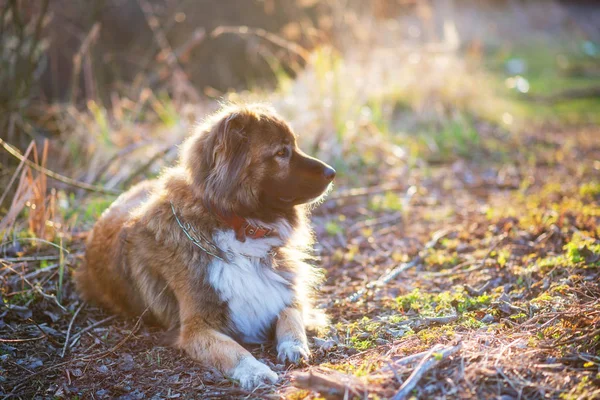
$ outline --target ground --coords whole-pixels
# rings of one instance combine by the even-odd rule
[[[599,395],[600,317],[599,173],[600,147],[597,127],[568,130],[548,128],[541,134],[523,134],[511,154],[493,163],[459,159],[425,169],[404,169],[382,164],[364,188],[351,188],[342,180],[326,202],[314,211],[313,222],[318,238],[319,266],[325,269],[327,277],[318,302],[331,316],[331,327],[311,335],[312,358],[306,366],[278,366],[273,348],[253,348],[253,353],[281,374],[280,383],[247,394],[219,375],[201,368],[179,351],[161,345],[161,333],[134,320],[114,319],[91,305],[82,306],[69,276],[81,260],[84,233],[76,234],[70,245],[60,306],[55,296],[59,270],[53,246],[44,252],[23,248],[16,259],[5,258],[3,273],[7,305],[2,315],[2,386],[4,393],[26,398],[187,398],[276,397],[313,398],[316,393],[294,387],[293,372],[306,371],[333,377],[329,397],[346,388],[352,397],[391,398],[421,360],[401,362],[404,357],[440,346],[428,357],[440,361],[422,377],[412,393],[419,398],[434,396],[469,398],[592,398]],[[42,268],[28,257],[45,257]],[[459,345],[450,356],[442,352]],[[403,265],[400,272],[385,275]]]

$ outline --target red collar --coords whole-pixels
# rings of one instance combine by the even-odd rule
[[[265,227],[258,225],[254,225],[244,218],[237,215],[226,216],[218,213],[219,218],[228,225],[235,231],[236,239],[241,242],[245,242],[246,237],[257,239],[270,236],[273,232],[273,229]]]

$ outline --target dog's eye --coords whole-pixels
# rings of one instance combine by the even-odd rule
[[[289,150],[286,148],[282,148],[284,149],[279,150],[276,154],[277,157],[286,158],[289,154]]]

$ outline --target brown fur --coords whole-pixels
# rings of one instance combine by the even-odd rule
[[[282,276],[293,279],[295,295],[293,303],[280,313],[275,329],[278,343],[286,337],[306,343],[305,327],[308,315],[312,313],[312,288],[318,279],[314,269],[304,262],[312,239],[306,224],[306,205],[300,204],[269,206],[273,200],[265,193],[266,181],[282,178],[290,174],[291,162],[286,165],[278,159],[266,162],[276,145],[288,145],[298,152],[294,136],[287,124],[266,107],[255,106],[228,106],[206,121],[183,145],[179,165],[166,171],[159,180],[140,183],[120,197],[102,216],[95,226],[87,242],[86,263],[76,271],[76,283],[84,299],[95,302],[115,313],[127,315],[143,315],[169,329],[178,331],[177,345],[196,359],[229,375],[244,358],[251,357],[250,353],[234,340],[235,326],[231,325],[227,307],[207,280],[207,269],[213,258],[194,246],[177,224],[171,206],[172,202],[180,217],[208,237],[218,230],[229,229],[217,215],[231,213],[266,224],[279,220],[286,220],[295,232],[292,239],[275,249],[271,264],[266,266]]]

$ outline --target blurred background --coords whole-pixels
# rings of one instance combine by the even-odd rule
[[[32,139],[40,143],[45,137],[61,156],[48,161],[55,168],[77,170],[77,178],[89,181],[115,152],[139,141],[153,141],[143,147],[178,142],[196,119],[215,108],[216,99],[258,99],[274,102],[312,148],[340,156],[361,141],[374,142],[388,134],[412,155],[443,158],[469,150],[480,141],[478,124],[486,122],[486,129],[509,130],[527,117],[538,120],[543,118],[596,123],[598,102],[600,9],[591,1],[345,0],[253,0],[249,1],[217,0],[2,0],[0,26],[0,132],[10,143],[24,151]],[[6,178],[10,158],[2,153],[2,179]],[[574,97],[582,101],[564,105],[562,99]],[[108,182],[109,188],[120,184],[123,176]],[[107,169],[120,170],[117,159]],[[446,142],[445,136],[460,136]]]
[[[214,107],[214,99],[255,97],[274,102],[315,148],[332,146],[328,139],[337,139],[342,149],[369,130],[406,136],[425,130],[462,130],[459,148],[446,149],[436,133],[410,144],[445,158],[445,151],[465,151],[478,134],[472,125],[482,119],[503,128],[518,123],[532,105],[524,104],[516,111],[505,100],[544,100],[538,116],[582,120],[593,119],[597,112],[584,106],[597,105],[598,89],[577,90],[599,81],[598,46],[600,11],[593,1],[330,0],[255,0],[243,2],[232,0],[85,0],[2,0],[0,27],[0,131],[12,144],[24,150],[31,140],[51,139],[53,146],[73,152],[53,161],[88,169],[135,140],[150,139],[150,124],[163,123],[168,128],[160,133],[161,142],[167,131],[174,141],[181,139],[188,123]],[[545,107],[555,96],[579,96],[590,101],[567,107]],[[4,174],[8,160],[3,154]],[[83,155],[95,153],[93,161]]]

